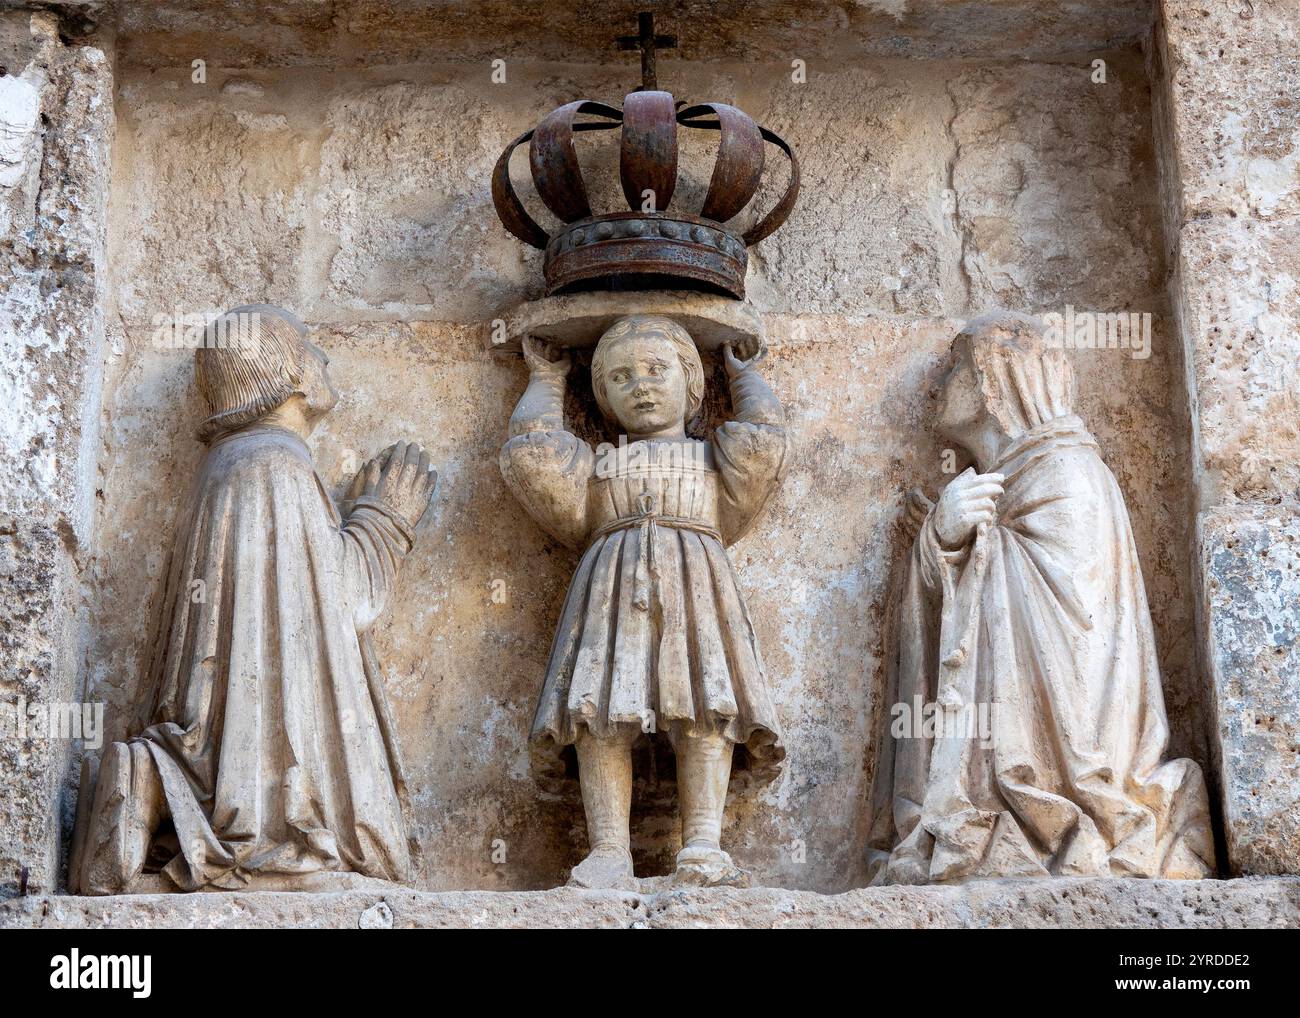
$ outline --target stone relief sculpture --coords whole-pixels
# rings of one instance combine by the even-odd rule
[[[633,742],[644,733],[671,741],[677,760],[682,839],[675,880],[688,883],[743,883],[747,877],[721,848],[721,827],[733,760],[761,782],[778,774],[784,751],[753,628],[725,548],[745,532],[782,481],[787,446],[782,408],[755,368],[760,351],[724,352],[735,416],[704,442],[687,437],[686,427],[700,409],[705,390],[701,360],[690,334],[666,316],[621,317],[600,339],[592,356],[592,385],[600,408],[623,432],[618,449],[594,449],[564,428],[562,403],[570,360],[531,338],[524,343],[530,381],[510,420],[510,438],[501,451],[500,468],[509,487],[540,526],[567,545],[584,549],[562,610],[531,732],[535,769],[554,776],[564,748],[575,747],[589,838],[589,855],[572,870],[571,885],[596,888],[634,887],[629,830]]]
[[[210,412],[198,435],[210,446],[186,503],[169,567],[151,668],[152,696],[130,740],[108,746],[97,769],[86,767],[70,869],[71,889],[92,895],[127,891],[148,864],[157,867],[180,890],[328,886],[311,877],[339,870],[392,881],[408,878],[410,858],[403,816],[404,780],[379,668],[367,631],[385,608],[437,479],[426,454],[415,444],[399,443],[367,463],[355,477],[342,518],[313,468],[305,439],[337,400],[322,351],[306,340],[303,323],[278,308],[249,305],[223,316],[210,336],[242,315],[242,344],[210,344],[196,354],[196,380]]]
[[[935,703],[933,738],[897,728],[882,744],[872,836],[874,883],[945,883],[980,877],[1074,876],[1203,877],[1214,873],[1214,857],[1206,790],[1199,766],[1188,759],[1165,761],[1168,731],[1151,620],[1126,506],[1092,436],[1073,410],[1074,378],[1064,350],[1049,347],[1038,321],[1000,311],[970,323],[956,338],[937,413],[937,431],[970,453],[977,465],[951,480],[934,506],[922,505],[899,604],[886,705],[899,704],[909,711]],[[979,705],[987,705],[988,727],[969,723]]]

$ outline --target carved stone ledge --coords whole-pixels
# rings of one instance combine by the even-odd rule
[[[523,336],[530,335],[563,347],[593,347],[604,331],[620,317],[635,314],[656,314],[668,316],[686,328],[702,351],[712,351],[726,343],[765,337],[762,317],[752,305],[728,298],[686,291],[627,291],[623,292],[594,292],[537,299],[520,303],[484,326],[484,344],[488,350],[519,353]]]
[[[209,893],[92,897],[52,896],[0,900],[0,928],[86,929],[91,928],[534,928],[945,928],[1226,928],[1293,927],[1300,925],[1300,878],[1259,878],[1222,881],[1200,880],[1057,879],[980,881],[959,886],[866,888],[833,895],[784,889],[694,889],[645,896],[627,892],[562,889],[528,892],[424,892],[395,887],[389,892],[297,893]]]

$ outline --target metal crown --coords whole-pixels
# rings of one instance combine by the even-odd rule
[[[642,50],[643,87],[625,97],[621,108],[584,99],[560,106],[505,148],[492,174],[492,199],[503,226],[522,241],[545,251],[546,295],[596,289],[698,289],[743,299],[748,246],[763,240],[783,224],[797,200],[800,178],[798,161],[789,144],[736,107],[722,103],[682,104],[656,87],[654,49],[676,40],[654,34],[652,17],[642,14],[640,36],[620,41]],[[575,132],[621,128],[620,182],[630,210],[597,215],[591,208],[574,144]],[[720,131],[720,140],[707,194],[697,214],[671,211],[678,166],[677,128]],[[743,234],[724,226],[751,202],[762,179],[765,141],[779,147],[792,163],[789,185],[779,202]],[[564,225],[550,236],[526,211],[510,181],[509,164],[514,149],[528,141],[532,181],[542,202]]]

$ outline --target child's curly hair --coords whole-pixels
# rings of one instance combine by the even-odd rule
[[[699,413],[704,400],[705,382],[701,359],[693,339],[681,325],[663,315],[629,315],[619,319],[602,335],[595,348],[591,363],[592,388],[599,408],[607,419],[615,419],[605,391],[607,351],[616,343],[642,331],[656,332],[673,345],[686,378],[687,404],[684,423],[689,426]]]

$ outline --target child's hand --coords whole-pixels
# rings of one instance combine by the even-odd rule
[[[521,344],[525,361],[532,376],[565,378],[571,366],[571,359],[567,353],[543,341],[530,336],[525,336]]]
[[[766,354],[766,347],[762,346],[757,337],[746,337],[740,344],[734,345],[730,343],[725,344],[723,348],[724,363],[726,372],[729,379],[735,378],[744,371],[753,368]]]

